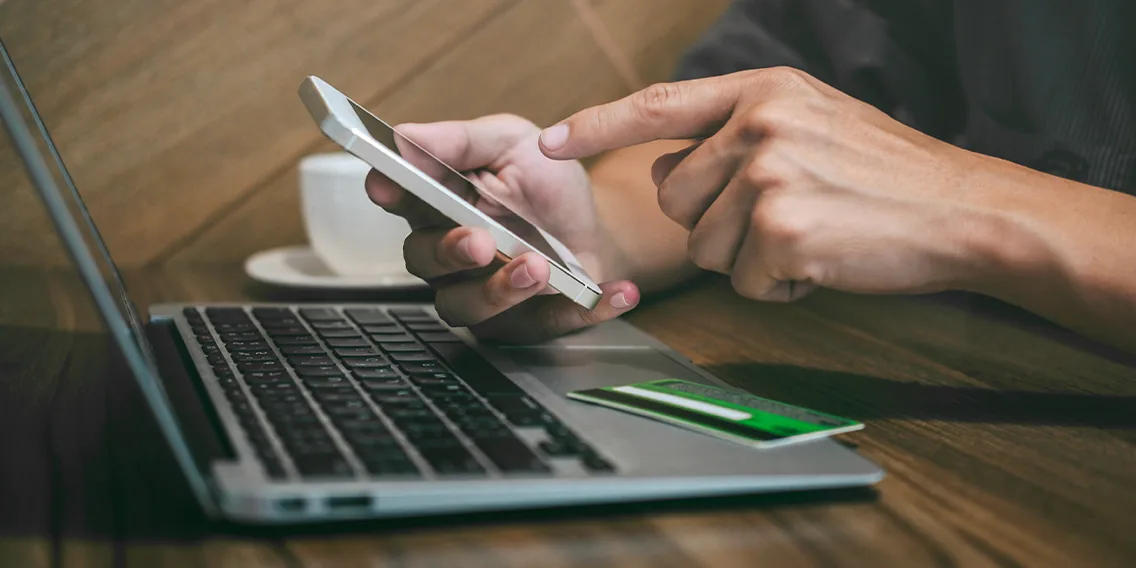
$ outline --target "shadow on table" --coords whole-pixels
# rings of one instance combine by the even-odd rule
[[[1136,429],[1136,396],[1112,396],[1077,393],[1056,393],[933,385],[898,381],[856,374],[783,365],[755,364],[712,366],[712,372],[730,383],[763,397],[860,420],[893,419],[941,420],[963,422],[1083,426],[1110,429]]]

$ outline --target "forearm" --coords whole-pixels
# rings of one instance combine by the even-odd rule
[[[591,176],[601,220],[612,246],[603,248],[611,252],[604,261],[605,269],[612,274],[605,274],[605,279],[631,279],[646,293],[675,285],[697,274],[698,270],[690,261],[687,252],[687,231],[664,215],[658,205],[656,187],[651,178],[651,166],[660,155],[684,148],[688,143],[680,141],[658,141],[611,152],[591,168]]]
[[[1078,332],[1129,351],[1136,352],[1136,197],[1069,181],[998,161],[991,161],[992,167],[976,174],[979,186],[986,190],[986,206],[1004,213],[997,215],[996,229],[988,232],[980,247],[989,269],[976,282],[975,290],[1020,306]]]

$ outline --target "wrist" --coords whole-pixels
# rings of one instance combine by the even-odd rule
[[[960,222],[952,222],[964,260],[957,284],[957,289],[984,294],[1004,299],[1024,281],[1036,283],[1044,281],[1060,262],[1055,251],[1046,241],[1042,230],[1046,221],[1038,216],[1044,211],[1045,186],[1052,183],[1048,176],[1003,161],[980,156],[990,164],[968,169],[964,193],[969,198],[964,207],[965,214]]]

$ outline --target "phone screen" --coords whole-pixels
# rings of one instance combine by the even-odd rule
[[[546,234],[507,205],[496,199],[483,188],[418,145],[396,131],[389,125],[363,108],[348,99],[353,109],[373,139],[399,155],[458,197],[476,206],[479,198],[488,197],[494,201],[497,206],[508,211],[507,215],[490,215],[495,221],[545,255],[563,270],[570,273],[574,272],[545,238]]]

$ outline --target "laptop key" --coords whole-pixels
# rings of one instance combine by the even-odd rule
[[[431,332],[448,331],[449,328],[443,324],[431,321],[427,321],[425,322],[410,322],[406,324],[406,327],[412,331],[419,332]]]
[[[299,311],[301,316],[308,321],[321,321],[340,320],[342,317],[336,310],[328,308],[301,308]]]
[[[259,320],[263,328],[267,330],[292,327],[302,327],[302,323],[299,319],[293,318],[281,318],[275,319]]]
[[[270,383],[261,383],[249,385],[254,394],[261,393],[299,393],[299,389],[293,382],[274,382]]]
[[[392,352],[390,356],[393,361],[401,363],[404,362],[413,362],[436,361],[436,357],[433,355],[424,351],[419,352],[410,352],[408,353]]]
[[[549,467],[545,464],[523,443],[515,437],[500,437],[494,438],[475,439],[473,443],[504,473],[546,473],[550,471]]]
[[[422,309],[416,308],[395,308],[390,310],[390,313],[401,322],[436,322],[437,320]]]
[[[462,341],[458,336],[448,331],[443,332],[427,332],[419,333],[418,336],[419,340],[429,343],[435,343],[452,342],[461,343]]]
[[[269,350],[263,350],[259,351],[246,351],[236,352],[231,355],[233,361],[238,363],[243,362],[250,362],[273,361],[278,360],[274,352]]]
[[[399,335],[372,335],[372,339],[380,343],[380,347],[386,351],[397,350],[412,350],[416,349],[420,350],[424,348],[419,346],[413,336],[404,333]],[[399,344],[411,344],[411,346],[401,345]]]
[[[238,362],[237,367],[240,372],[245,373],[257,371],[269,371],[278,370],[283,371],[284,369],[283,365],[278,360],[273,360],[271,361],[247,362]]]
[[[341,393],[332,392],[324,396],[318,396],[317,400],[324,409],[340,408],[371,409],[365,398],[356,393],[349,393],[345,392]]]
[[[256,341],[263,340],[263,337],[257,332],[223,332],[218,334],[222,341],[227,344],[233,342]]]
[[[378,477],[416,477],[420,475],[418,468],[408,460],[398,460],[392,461],[380,460],[378,461],[364,461],[363,463],[369,474]]]
[[[229,351],[233,353],[239,352],[256,351],[261,351],[271,349],[266,341],[261,340],[259,341],[237,341],[228,343],[226,346]]]
[[[268,416],[269,420],[274,424],[294,426],[314,426],[320,424],[319,417],[313,413],[310,412],[305,414],[285,413],[275,413]]]
[[[225,307],[215,306],[205,308],[206,315],[211,319],[222,319],[247,318],[248,316],[244,309],[241,307]]]
[[[352,401],[362,401],[363,397],[353,389],[349,391],[323,390],[317,390],[313,391],[314,397],[322,404],[331,404]]]
[[[349,464],[340,455],[321,455],[319,456],[305,456],[294,459],[297,468],[304,477],[311,478],[348,478],[353,477],[353,472]]]
[[[322,338],[348,338],[361,337],[358,331],[352,328],[347,328],[345,329],[318,329],[317,332]]]
[[[405,385],[406,383],[400,379],[401,376],[394,370],[387,367],[382,369],[353,369],[352,373],[356,378],[369,384],[379,385],[384,384],[398,384]],[[385,379],[399,379],[398,383],[385,383],[378,381]],[[367,381],[376,381],[372,383]]]
[[[274,344],[281,347],[286,346],[318,346],[318,343],[315,338],[309,335],[298,335],[296,336],[288,336],[274,337],[273,340]]]
[[[353,369],[366,369],[385,368],[390,366],[390,362],[380,356],[372,356],[368,357],[353,357],[344,359],[344,364]]]
[[[393,323],[384,324],[362,325],[362,329],[367,333],[380,335],[387,334],[403,334],[404,332],[401,326],[392,322]]]
[[[303,336],[310,337],[309,331],[304,326],[285,326],[287,327],[282,327],[266,329],[266,332],[269,336],[274,338],[288,336]]]
[[[269,389],[261,390],[254,389],[253,393],[261,404],[274,403],[307,403],[307,399],[291,383],[286,385],[291,388],[278,391]]]
[[[285,371],[279,370],[271,371],[256,371],[243,374],[243,379],[250,384],[259,383],[264,383],[285,382],[291,383],[291,377]]]
[[[349,323],[341,319],[334,319],[336,320],[318,321],[314,321],[309,325],[318,330],[347,329],[353,329],[353,326]]]
[[[227,362],[223,355],[219,353],[214,353],[206,356],[207,362],[211,365],[225,365]]]
[[[494,367],[471,347],[464,343],[430,343],[429,347],[435,351],[453,369],[456,374],[464,379],[470,387],[483,395],[504,394],[524,394],[523,390]]]
[[[293,313],[290,309],[281,307],[256,307],[251,310],[254,317],[270,319],[284,317],[293,317]]]
[[[335,348],[334,350],[337,355],[343,358],[366,357],[379,356],[379,352],[373,347],[368,346],[366,347],[343,347]]]
[[[423,362],[410,362],[399,365],[401,369],[408,374],[428,374],[432,373],[445,372],[446,370],[438,361],[425,361]],[[459,376],[465,377],[468,383],[470,379],[467,376],[459,372]]]
[[[301,355],[297,356],[291,356],[287,357],[288,363],[294,367],[327,366],[335,365],[335,363],[331,358],[325,355]]]
[[[344,310],[347,316],[360,325],[380,324],[392,322],[391,318],[378,309],[360,308],[353,308]]]
[[[461,474],[484,473],[484,469],[470,452],[463,447],[458,446],[454,447],[432,448],[418,448],[420,454],[437,474]]]
[[[395,436],[389,432],[372,432],[365,434],[355,434],[345,437],[349,443],[356,449],[356,453],[362,458],[364,453],[368,453],[374,456],[383,455],[381,456],[392,457],[398,455],[404,455]]]
[[[296,355],[323,355],[327,353],[320,345],[286,345],[280,347],[280,351],[287,356]]]
[[[348,439],[354,436],[376,435],[389,433],[388,428],[380,421],[376,418],[361,421],[353,420],[345,420],[337,421],[336,424],[343,436]]]
[[[330,338],[325,340],[326,344],[332,347],[369,347],[368,343],[360,337],[356,337],[352,338]]]
[[[297,367],[296,372],[301,379],[323,377],[342,377],[343,374],[338,366],[330,365],[319,365],[315,366],[307,366]]]
[[[342,377],[321,377],[309,379],[304,382],[305,386],[312,391],[344,393],[353,393],[357,392],[353,385]]]
[[[271,417],[275,415],[284,414],[313,414],[311,407],[305,402],[277,403],[266,403],[262,402],[261,406],[267,416]]]

